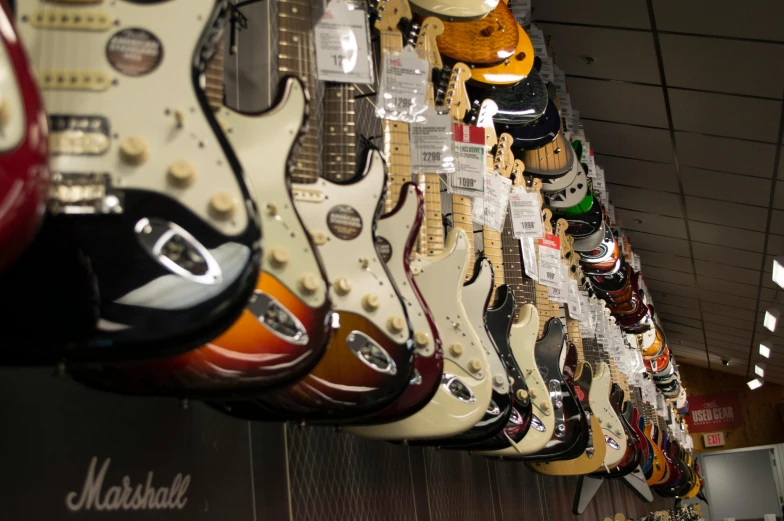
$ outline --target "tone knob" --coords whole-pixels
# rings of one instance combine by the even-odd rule
[[[493,377],[493,381],[494,385],[500,386],[504,384],[505,380],[503,376],[499,375],[497,375]]]
[[[317,290],[319,286],[319,280],[314,274],[310,273],[304,273],[298,280],[298,285],[301,291],[306,294],[310,295],[314,294]]]
[[[529,389],[529,393],[532,399],[536,399],[538,396],[538,394],[535,388],[534,387],[530,387]]]
[[[12,110],[10,104],[5,96],[0,96],[0,128],[5,128],[10,122],[12,115]]]
[[[372,312],[377,310],[380,306],[380,300],[378,296],[374,294],[367,294],[362,298],[362,302],[363,308],[367,311]]]
[[[545,400],[540,403],[539,407],[542,411],[547,412],[550,410],[551,405],[549,401]]]
[[[455,357],[458,357],[462,355],[464,350],[462,345],[458,343],[454,343],[449,346],[449,354]]]
[[[145,163],[149,156],[149,147],[147,143],[143,138],[136,136],[125,137],[119,148],[121,160],[129,165],[138,166]]]
[[[418,348],[424,348],[428,346],[430,342],[430,334],[420,331],[415,333],[414,338],[415,343]]]
[[[473,373],[478,373],[482,370],[482,365],[480,361],[476,359],[472,359],[474,360],[469,361],[468,366],[469,371]]]
[[[283,247],[273,247],[270,253],[270,260],[272,264],[278,267],[284,266],[288,263],[290,259],[288,250]]]
[[[167,172],[167,179],[170,184],[176,187],[185,188],[191,185],[195,179],[196,175],[195,167],[187,161],[183,160],[177,160],[168,167]]]
[[[405,329],[406,323],[405,319],[400,316],[392,316],[387,319],[386,324],[387,328],[391,333],[396,334],[400,333]]]
[[[209,213],[215,218],[221,220],[227,220],[233,216],[236,208],[236,205],[233,197],[227,193],[223,192],[219,192],[212,195],[209,200]]]
[[[622,433],[620,429],[619,429],[615,431],[614,430],[614,434],[620,438],[622,435]]]
[[[333,286],[334,291],[339,295],[344,296],[348,294],[351,290],[352,286],[349,280],[344,277],[340,277],[334,281]]]
[[[516,397],[519,401],[524,402],[528,400],[529,398],[529,392],[523,389],[519,389],[516,394]]]

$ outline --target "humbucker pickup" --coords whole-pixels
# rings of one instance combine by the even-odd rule
[[[60,9],[42,9],[36,11],[28,17],[29,23],[34,27],[41,29],[68,30],[93,31],[101,32],[111,29],[114,24],[114,19],[106,13],[95,11],[72,10]]]
[[[111,143],[109,122],[107,118],[99,116],[50,115],[50,153],[54,155],[67,155],[74,156],[87,155],[92,156],[101,155],[107,152]]]
[[[107,173],[75,173],[53,172],[51,179],[48,206],[50,213],[55,214],[113,214],[122,213],[122,194],[112,188],[111,176]]]
[[[40,79],[40,87],[45,90],[72,90],[105,91],[112,85],[112,80],[108,73],[97,71],[55,70],[42,70],[39,75]]]

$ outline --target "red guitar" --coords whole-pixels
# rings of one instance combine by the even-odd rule
[[[48,126],[40,95],[28,64],[27,56],[15,31],[6,1],[0,1],[2,5],[0,12],[0,41],[0,68],[4,72],[0,77],[0,273],[14,262],[32,240],[39,228],[44,214],[49,180],[48,157]]]

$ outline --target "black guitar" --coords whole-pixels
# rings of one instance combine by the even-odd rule
[[[513,86],[482,84],[469,82],[466,86],[469,99],[481,101],[487,99],[491,99],[498,105],[498,111],[493,117],[495,124],[502,127],[496,127],[499,133],[507,131],[502,125],[513,127],[532,124],[545,114],[548,103],[548,96],[546,86],[537,70],[533,68],[527,77]]]

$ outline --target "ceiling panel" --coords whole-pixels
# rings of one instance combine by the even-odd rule
[[[694,133],[680,132],[675,132],[679,160],[685,166],[742,174],[759,177],[771,178],[773,174],[773,168],[777,145]]]
[[[753,324],[754,320],[754,311],[752,310],[741,309],[736,306],[712,302],[704,301],[701,306],[703,312],[711,313],[719,316],[736,318],[747,322]]]
[[[780,234],[784,234],[784,211],[780,210],[772,210],[771,223],[771,233]]]
[[[682,166],[681,171],[685,194],[702,197],[759,206],[768,207],[770,195],[770,180],[743,175],[733,174]],[[782,196],[782,205],[784,208],[784,196]]]
[[[610,156],[595,153],[595,163],[605,168],[605,176],[608,183],[619,184],[679,193],[676,169],[674,163],[663,163]],[[782,196],[782,208],[784,208],[784,196]]]
[[[670,334],[667,336],[668,344],[673,348],[681,347],[685,347],[692,348],[698,350],[705,351],[705,344],[702,342],[694,341],[678,337],[676,332],[675,334]]]
[[[639,127],[624,124],[603,122],[592,120],[582,120],[584,130],[590,141],[593,148],[600,150],[605,154],[645,160],[664,162],[673,162],[673,156],[669,131],[662,129]]]
[[[659,268],[651,266],[647,266],[644,271],[645,278],[649,283],[654,280],[668,282],[688,286],[695,286],[695,279],[693,273],[686,273],[663,268]]]
[[[667,84],[673,87],[681,87],[722,92],[753,95],[780,99],[784,90],[784,46],[772,44],[744,41],[726,40],[693,36],[660,34],[660,41]]]
[[[741,329],[711,322],[705,322],[704,326],[707,334],[707,332],[725,333],[737,338],[743,338],[747,343],[747,350],[748,348],[748,343],[751,342],[752,336],[752,332],[745,329]]]
[[[709,93],[670,88],[668,92],[671,107],[674,129],[679,130],[776,143],[778,139],[778,129],[781,110],[781,102],[726,94]]]
[[[757,306],[757,302],[755,299],[736,296],[723,292],[713,291],[708,289],[700,289],[699,293],[699,297],[703,303],[704,301],[725,305],[731,304],[736,307],[741,309],[755,311]]]
[[[775,190],[773,207],[777,209],[784,209],[784,181],[777,181],[775,184]],[[782,176],[781,169],[781,165],[784,165],[784,159],[780,161],[780,165],[779,178],[783,177]]]
[[[609,185],[608,190],[612,195],[613,204],[617,207],[627,209],[632,209],[638,211],[683,218],[681,202],[681,196],[677,194],[641,188],[637,188],[615,185]]]
[[[662,88],[657,86],[650,86],[575,77],[569,79],[569,90],[572,106],[580,108],[580,118],[597,119],[625,123],[668,128],[668,123]],[[777,136],[773,135],[773,142]]]
[[[686,2],[679,0],[656,0],[653,4],[657,27],[661,31],[683,32],[781,41],[784,37],[781,28],[784,23],[784,5],[778,0],[745,0],[742,5],[737,4],[735,8],[722,8],[713,0],[690,0]],[[545,2],[544,5],[549,5],[553,2]]]
[[[700,221],[753,230],[764,230],[767,221],[768,209],[723,201],[685,196],[689,220]]]
[[[753,327],[753,313],[750,314],[750,318],[743,319],[735,316],[736,309],[728,306],[730,313],[729,315],[722,315],[710,312],[703,309],[702,318],[704,320],[706,329],[707,329],[709,324],[714,324],[724,326],[728,326],[751,332]]]
[[[538,26],[551,37],[551,43],[559,65],[567,74],[572,75],[659,84],[660,80],[655,50],[652,35],[648,32],[622,30],[540,23]],[[591,56],[594,60],[590,65],[584,56]]]
[[[698,287],[731,295],[753,299],[757,299],[757,288],[758,287],[705,276],[697,275],[697,283]]]
[[[746,341],[743,341],[739,343],[726,340],[723,340],[719,338],[715,338],[715,335],[712,335],[708,340],[708,346],[711,347],[721,348],[726,350],[735,351],[740,353],[744,353],[749,351],[749,347],[750,343]]]
[[[695,288],[678,284],[670,283],[665,281],[649,280],[648,282],[649,288],[653,291],[661,293],[669,294],[696,299],[699,298],[699,291]]]
[[[767,245],[767,253],[778,256],[780,255],[784,255],[784,235],[771,234],[768,238]]]
[[[624,229],[684,239],[686,238],[686,232],[685,223],[683,219],[641,212],[625,209],[617,209],[616,214],[622,221]]]
[[[638,231],[628,228],[625,223],[622,223],[624,231],[629,238],[633,249],[638,247],[642,249],[669,253],[675,255],[686,256],[690,255],[688,241],[681,239],[675,238]]]
[[[662,302],[654,296],[657,312],[660,313],[672,316],[680,316],[699,320],[701,316],[699,310],[689,308],[671,304],[662,304]]]
[[[717,245],[731,247],[759,252],[763,251],[765,237],[764,233],[701,222],[689,221],[692,240]]]
[[[671,323],[697,328],[702,328],[702,321],[699,319],[694,319],[683,316],[677,315],[671,315],[659,309],[659,316],[663,322],[667,323]]]
[[[665,304],[698,311],[699,309],[699,301],[694,298],[690,298],[679,295],[657,291],[655,288],[651,287],[650,290],[651,295],[656,305]]]
[[[559,0],[559,2],[540,2],[536,4],[535,13],[536,20],[547,21],[556,21],[647,29],[650,28],[646,0],[604,0],[589,9],[585,9],[585,3],[581,0]]]
[[[713,245],[700,242],[692,242],[695,259],[704,260],[741,267],[748,267],[759,266],[762,260],[762,253],[753,252],[729,247]]]
[[[705,336],[709,343],[713,340],[717,340],[735,344],[736,345],[741,346],[749,340],[741,336],[736,336],[721,332],[722,333],[705,329]]]
[[[659,267],[689,273],[693,272],[691,259],[687,257],[672,255],[655,251],[644,250],[635,245],[635,251],[641,255],[644,260],[644,266],[647,273],[647,267]]]
[[[695,263],[698,275],[702,275],[756,286],[758,282],[759,274],[757,270],[743,268],[699,260],[696,260]]]

